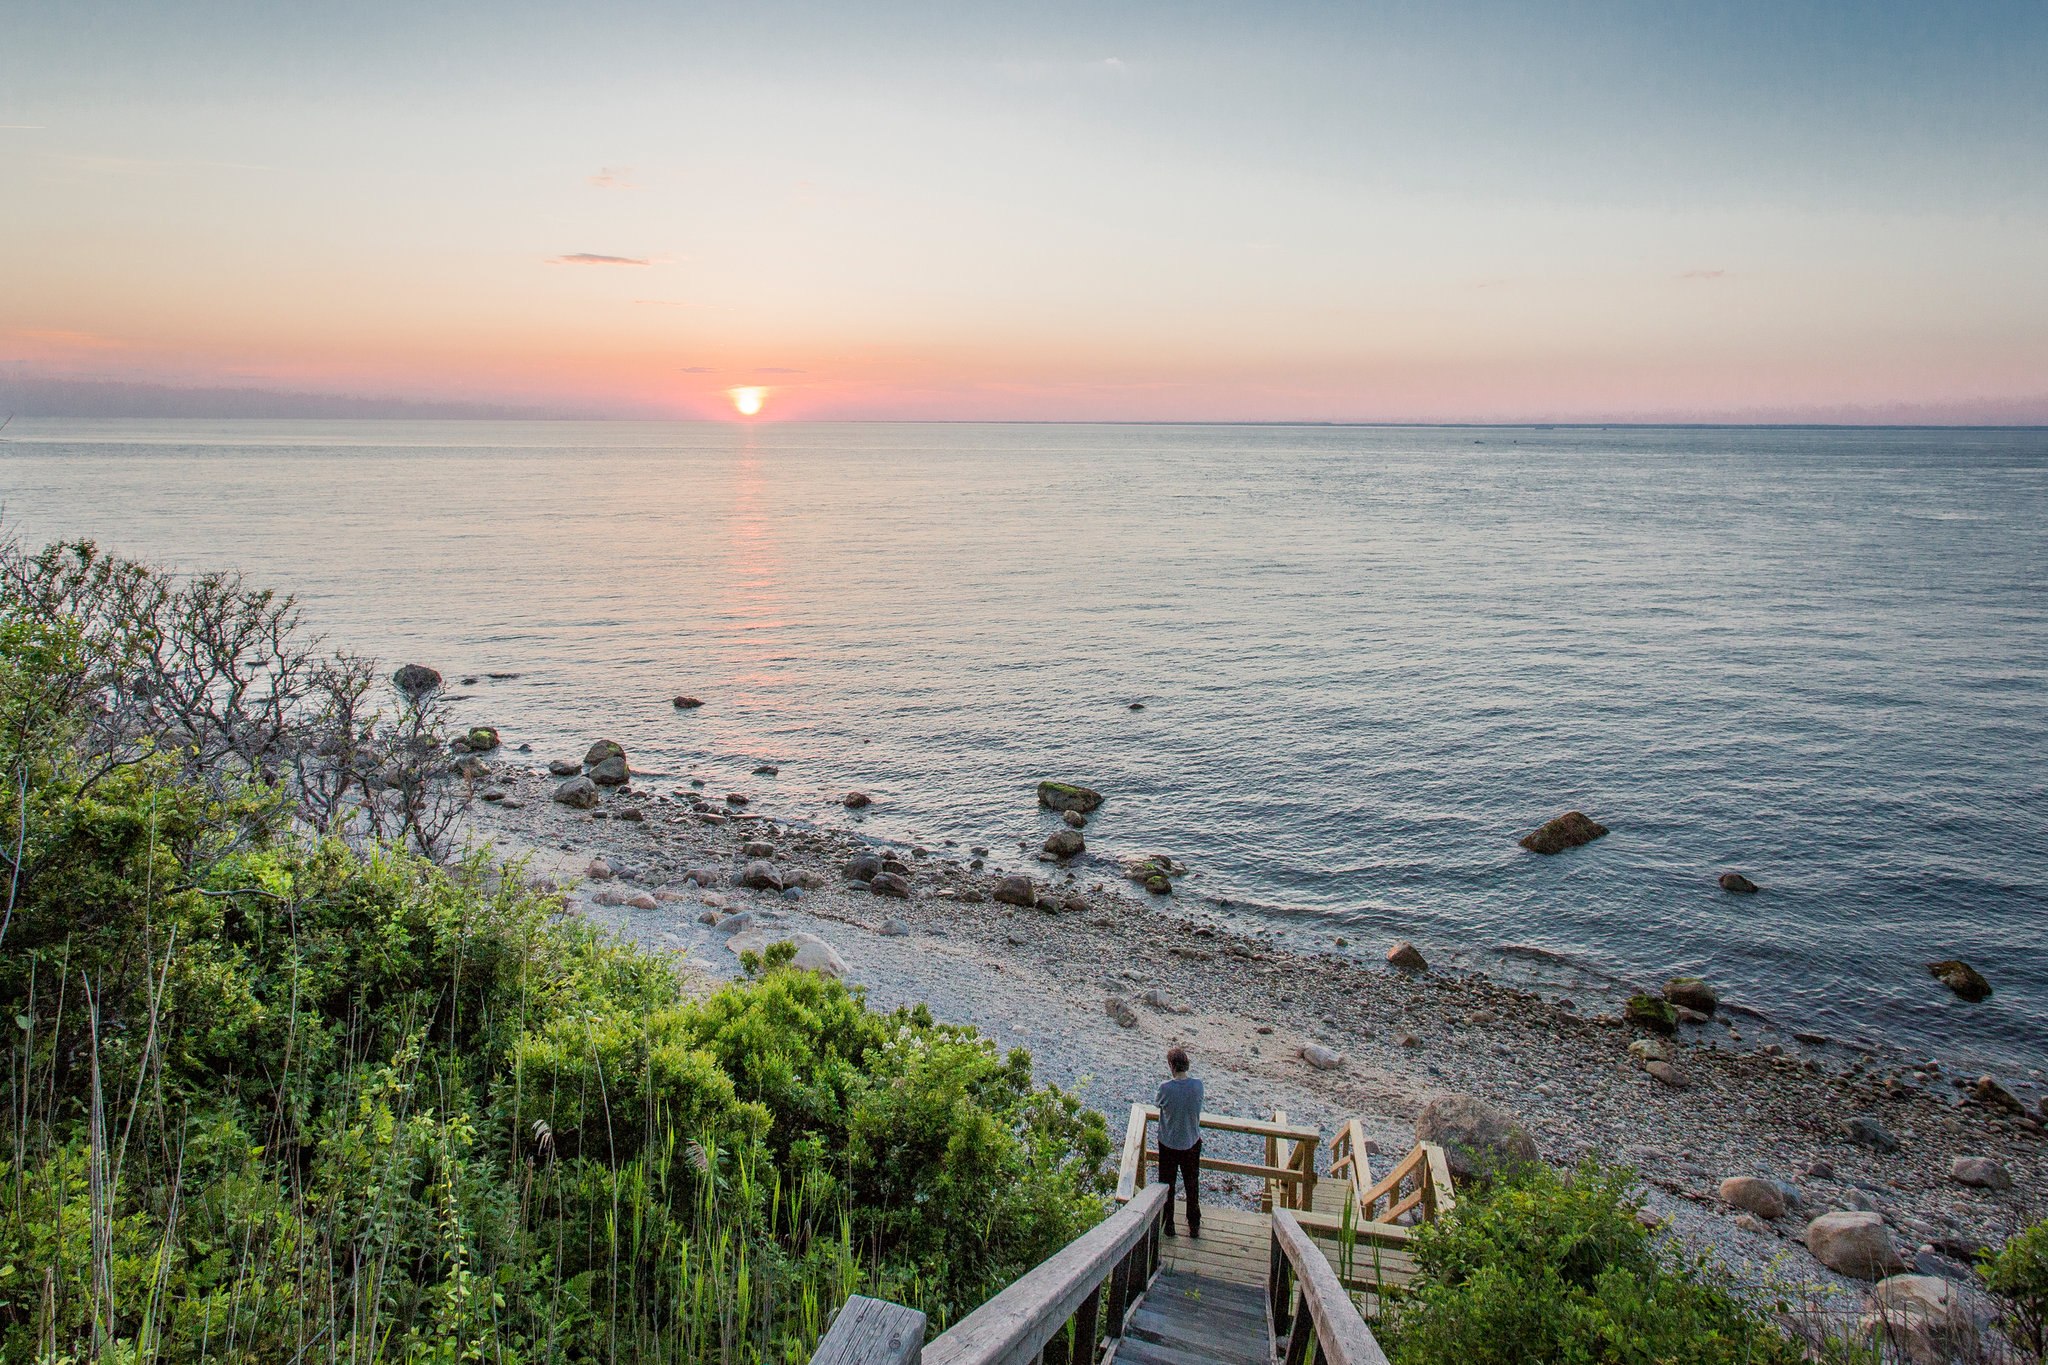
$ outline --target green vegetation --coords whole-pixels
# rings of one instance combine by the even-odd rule
[[[1455,1217],[1423,1226],[1413,1244],[1418,1273],[1411,1292],[1393,1303],[1379,1335],[1394,1365],[1517,1365],[1534,1361],[1582,1362],[1586,1365],[1795,1365],[1802,1353],[1756,1305],[1736,1294],[1701,1261],[1689,1260],[1639,1222],[1627,1197],[1631,1173],[1588,1165],[1566,1177],[1543,1165],[1524,1166],[1484,1189],[1462,1194]]]
[[[2028,1352],[2033,1360],[2048,1358],[2048,1220],[2026,1228],[1995,1253],[1986,1253],[1980,1269],[1987,1288],[1999,1305],[2000,1324],[2012,1341]]]
[[[1101,1216],[1109,1142],[1100,1116],[1032,1078],[1029,1057],[914,1011],[877,1014],[855,989],[789,967],[787,946],[772,947],[744,981],[691,1000],[671,964],[560,917],[558,903],[477,856],[440,864],[433,792],[448,758],[421,705],[399,702],[399,728],[369,706],[365,668],[342,693],[309,689],[254,741],[250,708],[278,672],[203,647],[209,619],[179,606],[169,579],[77,549],[0,566],[0,773],[5,773],[7,910],[0,920],[0,1024],[7,1036],[0,1156],[0,1361],[760,1361],[805,1359],[835,1304],[859,1291],[922,1307],[941,1328]],[[211,600],[276,621],[291,605],[211,579]],[[137,596],[159,602],[145,627],[108,607]],[[256,678],[238,698],[220,693],[221,677]]]

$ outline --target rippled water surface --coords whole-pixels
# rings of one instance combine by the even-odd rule
[[[1558,990],[1697,972],[1783,1024],[2003,1066],[2039,1067],[2048,1051],[2048,624],[2048,433],[2038,431],[1536,430],[1164,427],[15,422],[0,449],[0,497],[21,539],[81,536],[185,568],[231,566],[299,594],[321,629],[356,648],[461,674],[519,673],[466,690],[462,711],[549,755],[616,737],[641,767],[756,793],[773,811],[843,819],[835,798],[855,786],[876,796],[871,833],[998,846],[1044,837],[1032,785],[1048,774],[1090,783],[1112,798],[1087,831],[1092,854],[1174,853],[1195,868],[1181,894],[1295,938],[1377,953],[1398,934],[1444,962],[1529,972]],[[1607,839],[1552,859],[1522,852],[1517,836],[1568,807],[1611,825]],[[1989,1003],[1961,1005],[1925,974],[1926,960],[1955,955],[1978,963],[1998,989]],[[1713,879],[1733,867],[1766,887],[1757,897],[1727,897]],[[668,698],[686,690],[707,704],[679,714]]]

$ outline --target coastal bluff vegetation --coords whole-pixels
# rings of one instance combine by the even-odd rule
[[[468,753],[498,736],[455,729],[435,683],[326,646],[305,631],[293,602],[224,573],[182,579],[78,544],[0,552],[0,770],[7,778],[7,906],[0,920],[0,1024],[9,1034],[0,1170],[0,1362],[590,1361],[805,1362],[846,1299],[860,1293],[918,1308],[938,1333],[1106,1216],[1113,1181],[1107,1123],[1075,1095],[1034,1076],[1032,1056],[914,1006],[886,1011],[779,940],[744,954],[741,978],[716,986],[570,912],[555,889],[464,844]],[[1646,1219],[1629,1173],[1593,1162],[1472,1170],[1457,1216],[1421,1234],[1415,1290],[1379,1324],[1398,1365],[1521,1360],[1768,1362],[2040,1357],[2048,1262],[2039,1225],[1985,1258],[1983,1334],[1956,1307],[1937,1333],[1904,1286],[1838,1335],[1796,1336],[1786,1293],[1734,1286]]]

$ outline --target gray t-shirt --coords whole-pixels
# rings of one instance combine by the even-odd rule
[[[1199,1120],[1204,1096],[1203,1081],[1192,1077],[1183,1077],[1162,1082],[1158,1089],[1156,1103],[1160,1113],[1159,1142],[1162,1147],[1184,1150],[1195,1146],[1202,1140]]]

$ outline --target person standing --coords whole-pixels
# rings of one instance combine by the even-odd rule
[[[1158,1087],[1156,1103],[1160,1116],[1159,1137],[1160,1181],[1168,1186],[1169,1195],[1163,1230],[1167,1236],[1176,1234],[1171,1191],[1177,1174],[1184,1194],[1190,1236],[1200,1238],[1199,1167],[1201,1152],[1200,1116],[1204,1097],[1203,1081],[1190,1075],[1190,1060],[1185,1050],[1177,1046],[1166,1054],[1171,1076]]]

